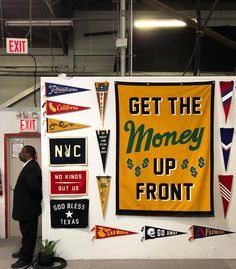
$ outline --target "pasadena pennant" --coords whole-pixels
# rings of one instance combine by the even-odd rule
[[[48,165],[86,165],[87,163],[87,138],[85,137],[75,137],[71,138],[61,137],[59,138],[49,138],[49,158],[50,164]]]
[[[103,171],[105,172],[106,165],[106,161],[108,148],[110,134],[110,130],[96,130],[96,132],[99,148],[102,161],[103,167]]]
[[[224,215],[226,219],[227,212],[231,197],[231,191],[232,187],[233,175],[219,175],[219,180],[220,188],[222,199],[223,206],[224,210]]]
[[[62,85],[53,83],[47,83],[46,81],[45,86],[45,95],[48,97],[56,96],[61,95],[73,93],[83,92],[85,91],[89,91],[89,89],[80,88],[66,85]]]
[[[233,81],[220,81],[220,88],[222,101],[225,115],[225,122],[227,122],[227,120],[231,104],[232,97],[233,93],[234,83]]]
[[[191,241],[195,239],[198,239],[208,237],[223,235],[234,233],[234,232],[227,231],[213,228],[200,226],[193,225],[190,229],[192,233],[192,235],[189,239],[189,241]]]
[[[83,195],[87,194],[87,185],[88,171],[86,170],[74,170],[72,171],[50,171],[50,195],[64,195],[62,196],[69,195]]]
[[[105,110],[107,98],[109,83],[109,82],[95,82],[96,94],[99,108],[100,116],[103,125],[104,121]]]
[[[105,216],[107,205],[108,197],[110,188],[110,184],[111,178],[110,176],[97,176],[97,181],[99,193],[102,210],[103,215],[103,219]]]
[[[213,150],[214,82],[188,83],[145,83],[115,82],[117,118],[117,154],[116,161],[117,167],[116,171],[117,185],[116,214],[121,215],[138,215],[213,216]]]
[[[88,225],[88,223],[89,199],[79,199],[75,200],[52,200],[50,201],[51,223],[51,227],[54,228],[86,228]]]
[[[47,132],[49,133],[65,131],[73,130],[78,129],[87,128],[91,126],[87,125],[76,123],[60,120],[51,118],[47,118],[46,120],[47,124]]]
[[[68,104],[57,102],[46,100],[46,114],[49,115],[57,114],[61,113],[65,113],[78,111],[82,111],[91,108],[89,107],[80,106]]]
[[[232,143],[234,132],[234,128],[220,128],[221,142],[223,155],[225,170],[227,170],[229,157]]]
[[[183,232],[182,232],[160,228],[149,226],[144,226],[142,229],[142,230],[144,233],[144,235],[141,241],[146,240],[160,238],[173,236],[185,234],[187,233]]]
[[[137,234],[137,232],[127,231],[129,230],[124,230],[116,228],[109,227],[97,225],[95,225],[95,227],[90,231],[93,232],[93,230],[95,234],[93,238],[94,239],[101,239],[111,237],[123,236],[128,235]]]

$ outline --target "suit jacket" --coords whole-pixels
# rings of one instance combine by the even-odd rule
[[[13,219],[18,220],[28,220],[36,218],[37,216],[41,214],[42,189],[42,176],[41,169],[39,165],[36,161],[32,160],[25,165],[20,173],[16,183],[14,191],[13,204],[13,210],[12,215]]]

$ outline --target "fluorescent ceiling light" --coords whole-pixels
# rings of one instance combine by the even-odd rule
[[[71,20],[31,20],[33,21],[25,20],[8,20],[4,22],[7,27],[29,27],[30,25],[33,27],[58,27],[73,26],[73,21]]]
[[[178,20],[170,19],[160,19],[158,20],[135,20],[134,25],[135,27],[140,28],[160,28],[177,27],[182,27],[186,26],[186,23],[182,21]]]

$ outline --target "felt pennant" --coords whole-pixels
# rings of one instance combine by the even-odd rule
[[[220,88],[222,100],[225,116],[225,122],[227,122],[227,120],[231,104],[232,97],[233,93],[234,83],[233,81],[220,81]]]
[[[229,157],[230,153],[230,151],[232,143],[234,131],[234,128],[220,128],[221,140],[222,149],[223,153],[224,162],[225,170],[227,170]]]
[[[220,188],[222,199],[223,206],[224,210],[224,215],[226,219],[227,212],[231,197],[231,191],[232,187],[233,175],[219,175],[219,180]]]
[[[91,108],[89,107],[80,106],[68,104],[57,102],[47,100],[46,103],[46,114],[49,115],[72,112],[85,110]]]
[[[65,121],[51,118],[48,118],[46,119],[47,123],[47,132],[50,133],[56,132],[67,131],[72,130],[86,128],[91,126],[88,125],[81,124],[70,122]]]
[[[109,82],[95,82],[95,84],[97,99],[99,108],[100,116],[103,125],[104,121],[105,110],[107,97],[108,92]]]
[[[189,239],[189,241],[191,241],[195,239],[199,239],[201,238],[214,236],[223,235],[234,233],[234,232],[222,230],[208,227],[198,226],[194,225],[191,227],[190,228],[192,235]]]
[[[45,86],[45,95],[48,97],[56,96],[61,95],[73,93],[76,93],[85,91],[89,91],[89,89],[75,87],[66,85],[62,85],[53,83],[47,83],[46,81]]]
[[[106,161],[108,148],[110,134],[110,130],[96,130],[96,132],[99,148],[102,161],[103,167],[103,171],[105,172],[106,165]]]
[[[144,235],[141,240],[141,241],[146,240],[160,238],[173,236],[185,234],[187,233],[183,232],[182,232],[160,228],[150,226],[146,226],[146,224],[142,229],[143,233],[144,231]]]
[[[123,236],[128,235],[137,234],[137,232],[127,231],[129,230],[124,230],[116,228],[109,227],[97,225],[95,225],[95,227],[90,231],[93,232],[93,230],[95,234],[93,238],[94,239],[101,239],[111,237]]]
[[[101,206],[102,208],[103,218],[105,217],[107,205],[109,191],[110,189],[110,185],[111,177],[109,176],[97,176],[97,181],[98,187],[100,198]]]

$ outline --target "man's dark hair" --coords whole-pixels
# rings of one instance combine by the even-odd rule
[[[36,151],[34,147],[29,145],[25,145],[24,148],[26,149],[27,153],[29,153],[32,158],[35,159]]]

